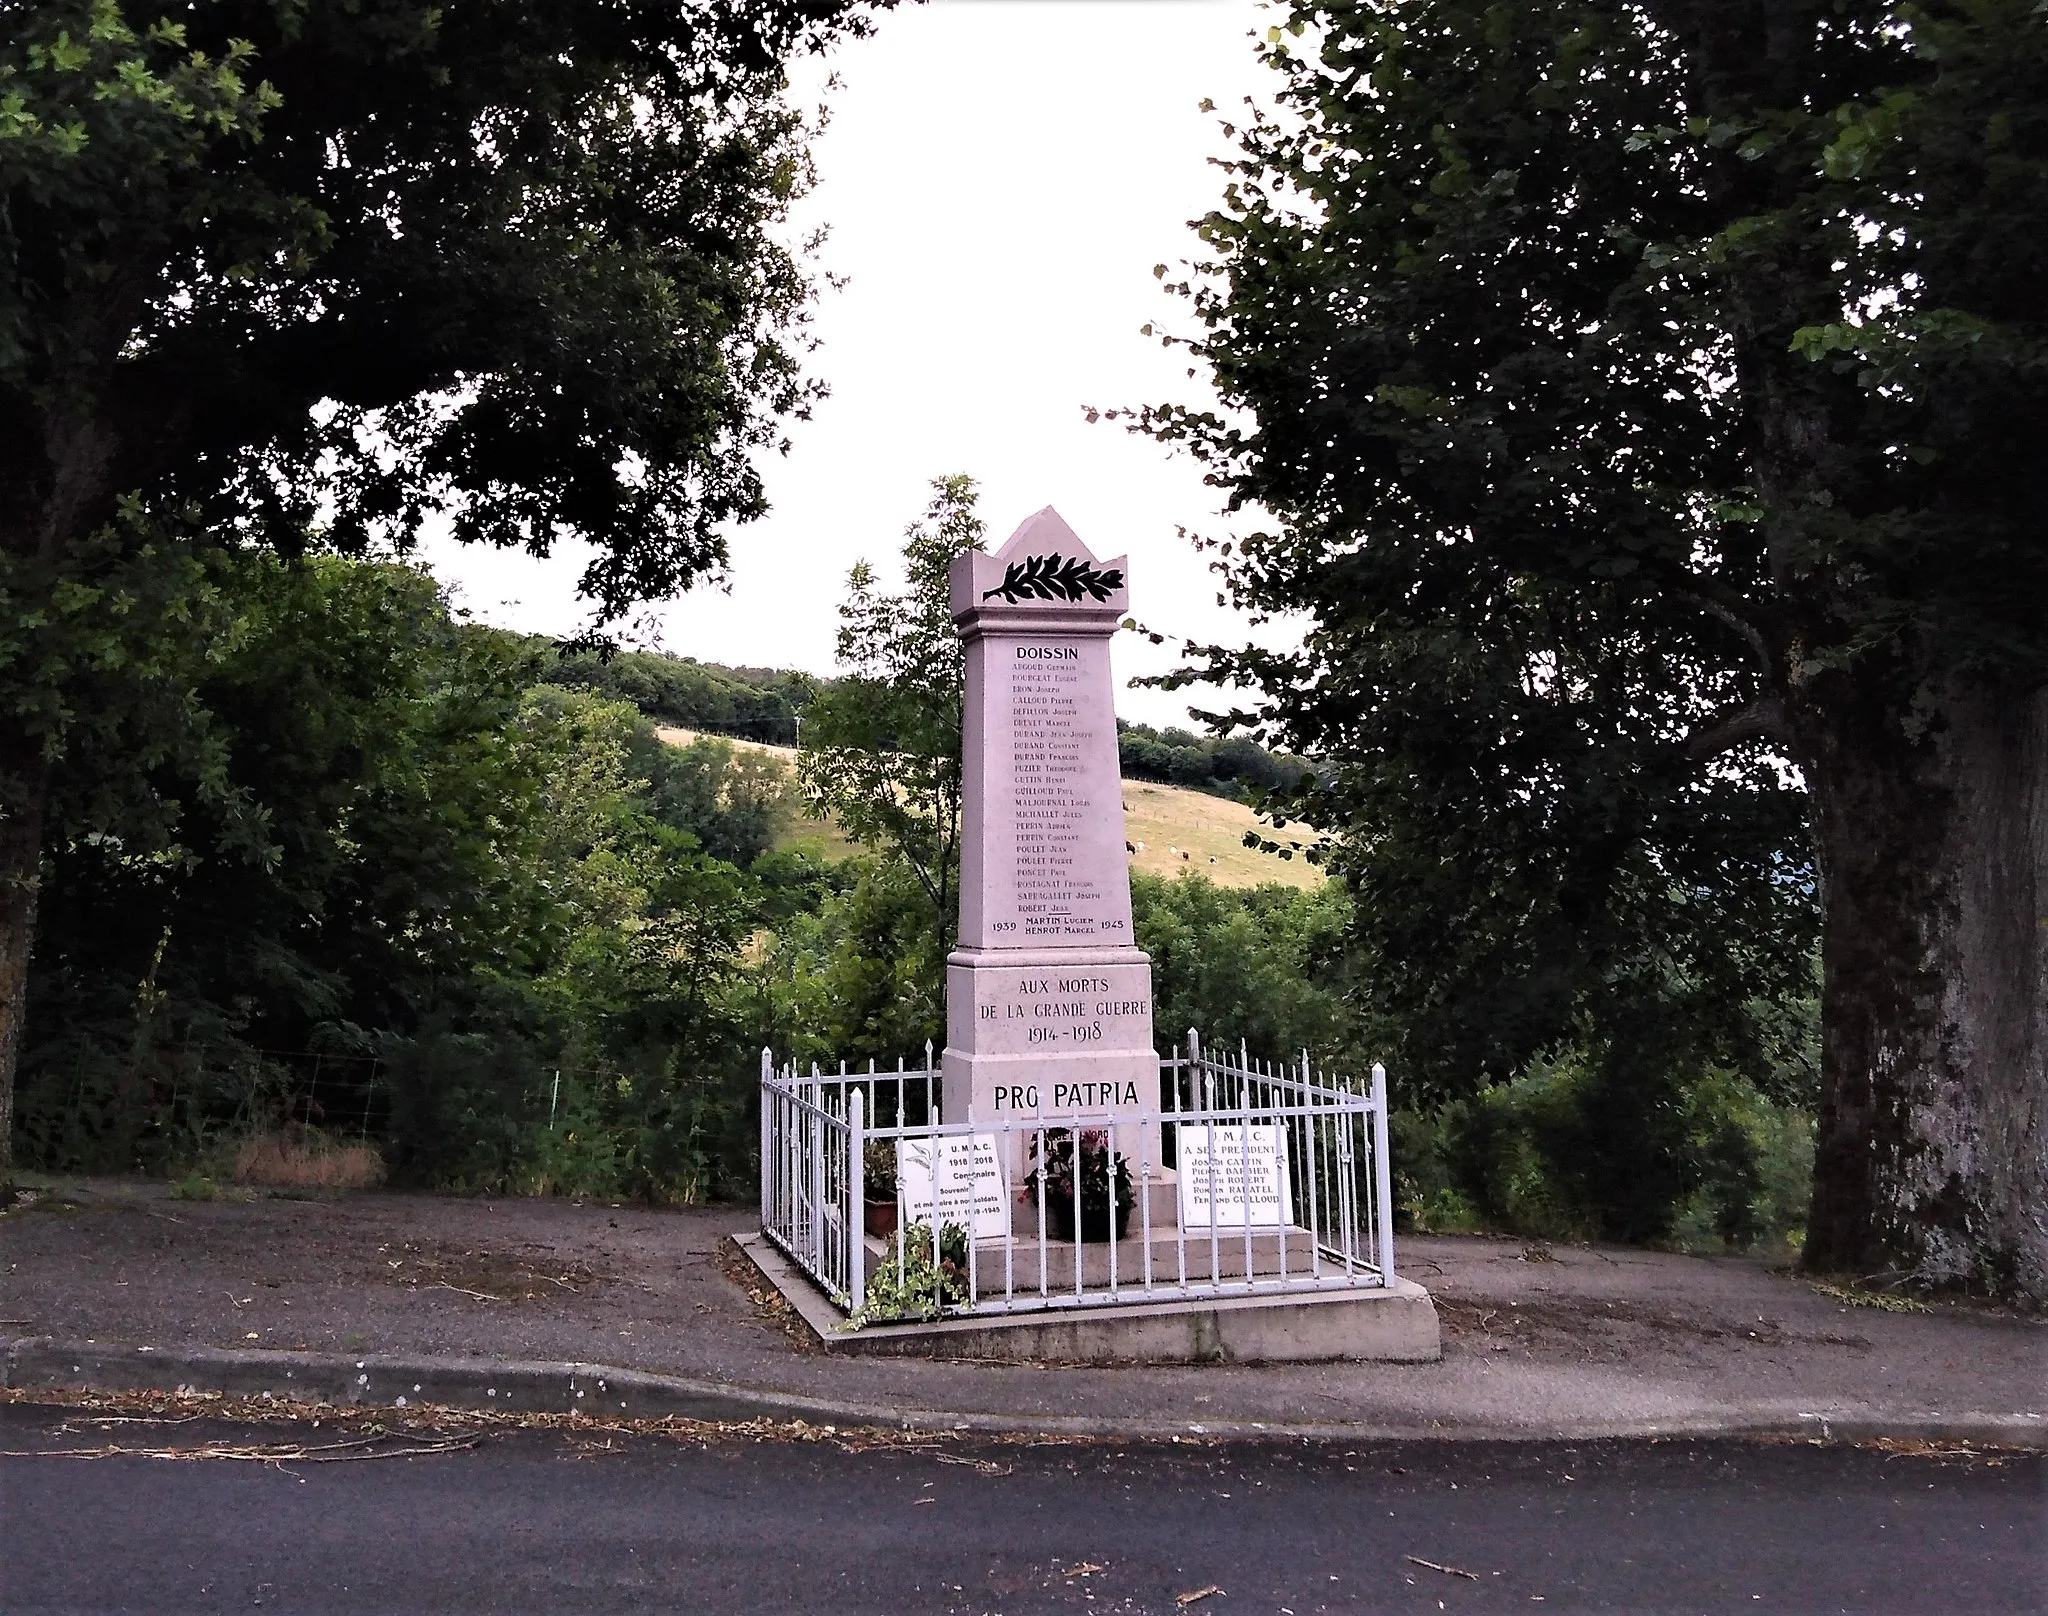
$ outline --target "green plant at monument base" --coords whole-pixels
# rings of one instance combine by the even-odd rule
[[[1036,1208],[1042,1193],[1049,1231],[1056,1238],[1073,1238],[1077,1228],[1082,1239],[1103,1240],[1126,1230],[1134,1201],[1128,1157],[1111,1149],[1107,1129],[1049,1130],[1044,1143],[1026,1175],[1019,1199],[1028,1207]]]
[[[920,1223],[903,1230],[900,1246],[867,1280],[863,1305],[850,1316],[845,1327],[851,1331],[872,1323],[932,1320],[967,1301],[967,1279],[968,1241],[965,1229],[954,1223],[945,1223],[940,1232],[936,1262],[930,1224]]]

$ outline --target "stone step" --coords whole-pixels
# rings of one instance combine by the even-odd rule
[[[1291,1226],[1284,1230],[1254,1230],[1250,1236],[1250,1263],[1247,1268],[1246,1234],[1219,1231],[1213,1249],[1207,1231],[1190,1231],[1185,1243],[1185,1273],[1190,1282],[1279,1276],[1284,1245],[1286,1273],[1306,1274],[1311,1267],[1312,1241],[1308,1230]],[[1005,1284],[1005,1247],[1009,1254],[1010,1284],[1017,1293],[1036,1292],[1040,1284],[1040,1246],[1035,1233],[976,1244],[976,1283],[981,1293],[1001,1294]],[[1154,1228],[1149,1245],[1138,1233],[1116,1243],[1116,1275],[1118,1287],[1143,1284],[1148,1270],[1154,1284],[1179,1284],[1182,1260],[1174,1228]],[[1044,1245],[1046,1284],[1053,1291],[1074,1288],[1076,1243],[1048,1239]],[[1107,1242],[1083,1242],[1079,1245],[1082,1284],[1092,1289],[1109,1285],[1110,1251]],[[870,1272],[893,1255],[894,1243],[869,1236],[866,1242]],[[1326,1255],[1323,1266],[1327,1272],[1333,1267]]]
[[[1155,1231],[1174,1228],[1178,1213],[1177,1178],[1173,1169],[1155,1167],[1146,1175],[1133,1174],[1134,1203],[1128,1217],[1133,1232],[1149,1226]],[[1020,1237],[1037,1238],[1039,1214],[1036,1200],[1027,1190],[1015,1197],[1016,1205],[1012,1215],[1012,1233]],[[1149,1225],[1146,1208],[1149,1203]]]

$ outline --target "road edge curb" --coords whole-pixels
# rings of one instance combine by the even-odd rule
[[[435,1407],[508,1413],[569,1413],[642,1419],[670,1417],[715,1423],[758,1421],[981,1434],[1138,1441],[1458,1441],[1491,1442],[1672,1439],[1799,1440],[1828,1443],[1887,1441],[2048,1450],[2048,1416],[1987,1413],[1889,1413],[1871,1409],[1753,1411],[1543,1427],[1453,1421],[1407,1422],[1168,1421],[1149,1417],[1110,1417],[900,1408],[592,1363],[195,1347],[163,1347],[32,1337],[10,1341],[0,1364],[0,1387],[30,1396],[37,1390],[237,1396],[366,1408]]]

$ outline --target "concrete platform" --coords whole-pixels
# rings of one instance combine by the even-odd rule
[[[847,1356],[908,1356],[1012,1362],[1131,1363],[1434,1362],[1443,1355],[1435,1306],[1425,1288],[1403,1278],[1384,1288],[1064,1308],[1008,1315],[942,1319],[928,1324],[876,1325],[849,1331],[841,1314],[810,1280],[758,1232],[739,1236],[738,1243],[767,1281],[787,1300],[827,1352]]]

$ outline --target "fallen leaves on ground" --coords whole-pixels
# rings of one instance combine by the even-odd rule
[[[460,1249],[424,1241],[378,1246],[383,1278],[406,1289],[444,1289],[487,1302],[508,1302],[577,1294],[618,1280],[619,1276],[599,1271],[580,1261],[502,1253],[481,1249]]]
[[[993,1475],[1010,1473],[1011,1467],[993,1460],[945,1451],[963,1445],[1006,1448],[1110,1446],[1113,1438],[840,1426],[797,1419],[705,1420],[673,1415],[645,1417],[591,1415],[584,1413],[450,1408],[420,1403],[401,1408],[206,1392],[142,1390],[116,1393],[54,1387],[0,1388],[0,1405],[41,1406],[70,1411],[82,1423],[108,1423],[120,1418],[207,1419],[253,1424],[304,1423],[354,1432],[387,1431],[444,1435],[507,1429],[557,1431],[584,1436],[667,1437],[683,1441],[828,1442],[848,1453],[887,1452],[926,1455]]]
[[[471,1450],[483,1439],[481,1434],[424,1439],[381,1431],[369,1435],[323,1443],[242,1443],[220,1440],[181,1446],[150,1447],[110,1443],[91,1448],[0,1450],[0,1457],[21,1458],[99,1459],[133,1457],[186,1461],[218,1460],[269,1463],[320,1463],[425,1457]]]
[[[1013,1473],[1015,1467],[993,1461],[936,1452],[933,1456],[939,1463],[971,1467],[981,1474],[996,1476],[1006,1476]]]
[[[822,1351],[821,1345],[796,1310],[766,1279],[734,1238],[729,1236],[718,1242],[713,1255],[713,1266],[747,1295],[763,1322],[779,1330],[796,1350],[807,1352]]]

